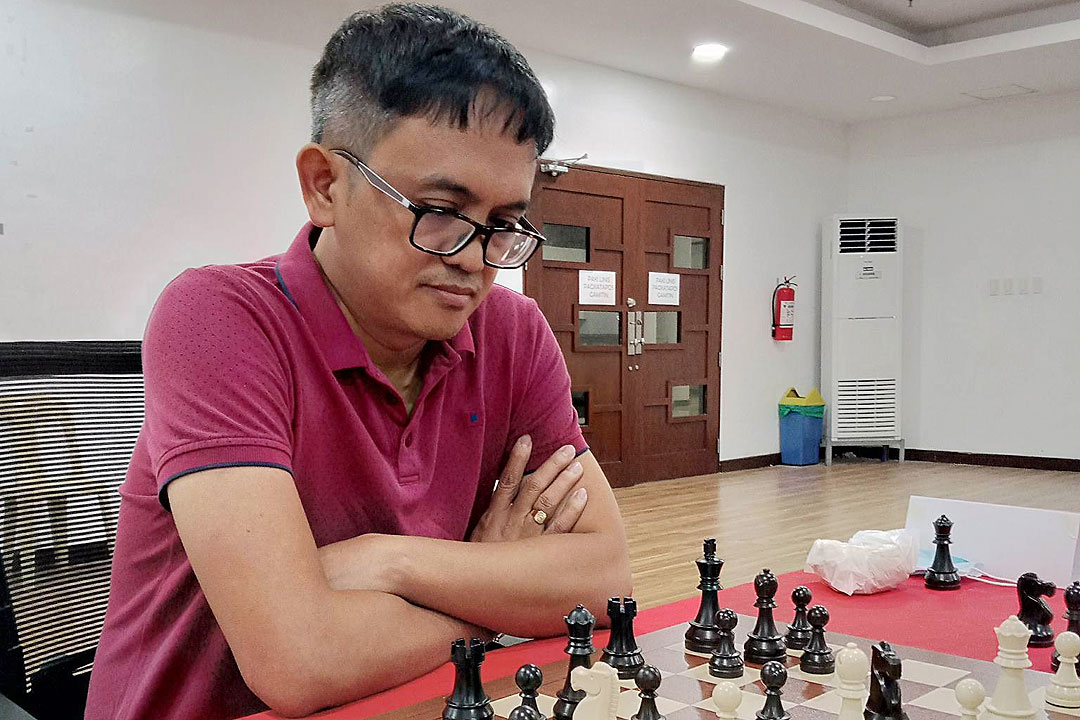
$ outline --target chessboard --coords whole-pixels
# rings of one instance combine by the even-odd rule
[[[637,637],[646,663],[659,669],[662,677],[656,700],[657,709],[669,720],[717,720],[711,697],[715,684],[721,681],[708,674],[708,655],[684,650],[684,635],[688,625],[683,623]],[[904,708],[910,720],[959,720],[962,712],[954,697],[955,684],[966,677],[979,680],[990,695],[997,683],[999,668],[994,663],[895,645],[891,646],[902,661],[901,689]],[[796,656],[787,656],[788,678],[782,690],[783,705],[793,720],[835,720],[840,708],[836,675],[812,675],[801,672]],[[760,665],[747,664],[743,677],[732,681],[742,688],[743,698],[736,720],[755,720],[755,713],[763,707],[765,690],[759,678]],[[484,687],[498,719],[506,718],[521,702],[512,676],[485,680]],[[567,659],[541,666],[544,677],[537,703],[539,710],[550,720],[557,693],[566,681]],[[376,716],[381,720],[439,720],[445,704],[445,696]],[[628,720],[638,710],[640,698],[632,680],[623,682],[616,716]],[[1025,674],[1035,708],[1044,708],[1043,692],[1052,675],[1028,670]],[[879,641],[828,632],[828,643],[835,652],[851,641],[870,656],[871,646]],[[1045,712],[1046,720],[1075,720],[1080,717],[1080,709],[1053,708]],[[741,648],[748,629],[754,627],[755,618],[740,615],[736,633],[737,646]],[[599,644],[592,658],[599,660],[603,648]]]

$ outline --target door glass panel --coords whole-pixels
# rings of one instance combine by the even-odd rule
[[[680,342],[680,313],[676,311],[664,311],[658,312],[646,311],[644,315],[644,344],[675,344]]]
[[[672,390],[672,417],[692,417],[706,414],[706,385],[673,385]]]
[[[572,391],[572,402],[578,416],[578,424],[583,427],[588,425],[588,391]]]
[[[542,246],[542,259],[548,260],[585,263],[589,261],[589,228],[580,226],[545,223],[542,231],[546,239]]]
[[[579,313],[578,328],[580,344],[587,346],[621,346],[621,313],[617,311],[603,311],[581,310]]]
[[[672,263],[673,267],[692,269],[708,269],[708,238],[691,236],[675,235],[673,239],[673,254]]]

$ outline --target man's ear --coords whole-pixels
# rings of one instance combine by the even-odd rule
[[[317,227],[332,227],[335,223],[335,203],[339,206],[344,203],[348,187],[347,177],[339,176],[340,163],[333,162],[334,156],[320,144],[308,143],[301,148],[296,158],[296,166],[303,197],[311,222]]]

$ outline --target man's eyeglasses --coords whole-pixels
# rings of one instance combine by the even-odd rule
[[[525,217],[521,217],[513,227],[490,226],[479,223],[460,213],[446,208],[416,205],[393,187],[359,159],[343,148],[330,150],[345,158],[361,172],[371,185],[414,214],[414,220],[410,234],[410,243],[419,250],[438,256],[451,256],[460,252],[475,238],[481,238],[484,263],[490,267],[511,269],[523,266],[545,239]]]

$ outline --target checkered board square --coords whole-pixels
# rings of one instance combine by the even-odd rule
[[[686,651],[681,641],[686,624],[664,629],[638,639],[646,662],[660,670],[662,680],[656,702],[658,710],[669,720],[717,720],[711,696],[715,684],[721,681],[708,673],[708,655]],[[953,694],[956,683],[966,677],[974,677],[984,683],[989,697],[997,683],[997,667],[989,662],[894,646],[903,661],[901,687],[904,706],[910,720],[958,720],[962,714]],[[835,720],[841,705],[835,675],[812,675],[800,671],[798,657],[789,655],[785,660],[789,677],[782,690],[782,701],[793,720]],[[765,694],[758,667],[748,664],[742,677],[733,681],[742,688],[743,700],[737,712],[737,720],[753,720],[764,704]],[[1027,677],[1033,703],[1037,709],[1046,708],[1046,720],[1075,720],[1080,717],[1080,709],[1064,709],[1045,705],[1043,695],[1051,675],[1028,670]],[[544,667],[546,681],[536,704],[545,716],[551,719],[557,693],[565,681],[566,662]],[[617,712],[618,719],[627,720],[638,711],[640,697],[632,681],[623,681]],[[506,718],[521,701],[515,693],[497,698],[492,702],[497,718]],[[871,640],[830,634],[830,645],[835,651],[844,646],[835,641],[853,642],[870,656]],[[740,617],[740,626],[753,627],[753,618]],[[744,639],[736,637],[740,648]]]

